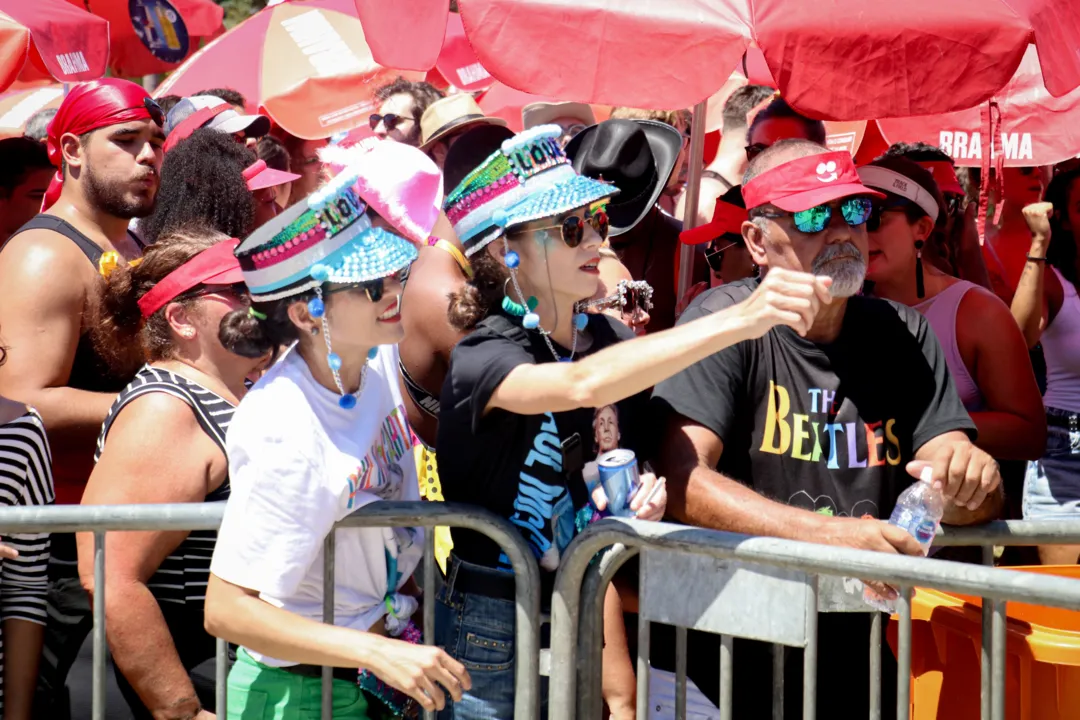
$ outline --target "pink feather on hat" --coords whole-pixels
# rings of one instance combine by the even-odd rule
[[[438,219],[443,199],[442,173],[430,158],[417,148],[388,140],[370,143],[366,141],[347,148],[329,146],[320,150],[320,159],[329,164],[347,166],[360,174],[355,187],[360,197],[395,229],[402,236],[419,245],[425,245]]]

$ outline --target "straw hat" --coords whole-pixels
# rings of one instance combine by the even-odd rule
[[[474,98],[469,93],[459,93],[437,100],[426,109],[420,121],[421,131],[421,142],[420,149],[427,150],[432,143],[453,132],[479,124],[487,124],[505,127],[507,123],[503,119],[486,116]]]

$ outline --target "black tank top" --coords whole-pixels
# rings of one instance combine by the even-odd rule
[[[94,460],[98,462],[111,426],[119,412],[131,401],[146,394],[158,392],[169,394],[189,404],[201,428],[225,454],[225,435],[235,410],[231,403],[195,382],[164,369],[144,365],[127,387],[121,391],[104,422],[98,442]],[[195,608],[203,606],[217,531],[192,531],[182,543],[167,557],[146,584],[158,602]],[[227,476],[222,485],[206,496],[204,502],[224,501],[229,497],[230,488]]]
[[[114,374],[94,347],[89,333],[84,330],[78,340],[67,386],[77,389],[95,392],[118,392],[126,385],[127,378],[121,378]],[[16,231],[11,237],[27,231],[41,229],[53,231],[73,241],[97,271],[103,252],[93,241],[63,219],[48,214],[39,214]],[[144,247],[138,237],[129,232],[140,248]]]

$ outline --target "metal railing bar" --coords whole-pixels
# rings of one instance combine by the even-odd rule
[[[992,637],[992,600],[983,597],[981,611],[981,641],[980,662],[981,666],[980,685],[980,720],[990,720],[991,714],[991,699],[992,675],[991,671]],[[982,561],[984,565],[993,566],[993,546],[984,546],[982,550]]]
[[[596,718],[601,716],[603,706],[602,687],[602,663],[604,620],[604,599],[607,589],[613,578],[625,563],[638,555],[638,550],[618,544],[601,553],[598,561],[590,564],[583,583],[581,625],[579,629],[579,639],[582,649],[582,660],[578,669],[578,717]]]
[[[698,528],[620,518],[609,518],[593,524],[574,539],[564,555],[557,576],[552,605],[552,655],[561,659],[554,665],[551,676],[549,702],[552,717],[572,718],[575,707],[577,649],[575,641],[580,617],[581,584],[587,564],[601,548],[621,542],[629,546],[646,546],[720,558],[762,563],[806,572],[872,579],[898,586],[926,585],[964,594],[983,595],[998,599],[1015,599],[1071,609],[1080,609],[1080,581],[924,558],[893,556],[866,551],[765,537],[753,537]]]
[[[881,720],[881,677],[882,673],[881,662],[883,613],[875,612],[871,614],[869,673],[869,697],[870,703],[868,720]]]
[[[804,650],[803,675],[803,720],[815,720],[817,705],[818,647],[818,576],[811,576],[807,589],[806,646]]]
[[[435,532],[432,527],[425,533],[423,564],[423,630],[424,644],[433,646],[435,642],[435,607],[436,583],[435,566],[436,562],[434,549],[435,537]],[[435,720],[435,711],[424,710],[424,720]]]
[[[720,720],[733,720],[733,665],[734,637],[730,635],[722,635],[720,639],[720,669],[719,698]]]
[[[105,530],[95,530],[93,534],[93,558],[94,590],[92,600],[93,625],[92,638],[93,657],[92,662],[92,720],[105,720],[106,700],[106,645],[105,622]]]
[[[1045,544],[1080,544],[1080,520],[1002,520],[971,526],[942,526],[934,541],[934,546],[983,546],[987,545],[1018,546]]]
[[[686,720],[687,686],[687,628],[683,626],[675,626],[676,658],[675,716],[676,720]]]
[[[772,644],[772,720],[784,720],[785,700],[785,646],[778,644]]]
[[[638,646],[636,679],[637,683],[636,704],[636,718],[649,718],[649,711],[650,661],[651,623],[639,613],[638,618]],[[549,712],[549,717],[559,717]]]
[[[911,604],[913,593],[910,585],[897,588],[899,596],[897,602],[899,618],[898,628],[897,677],[897,720],[908,720],[910,716],[910,682],[912,647],[912,627]]]
[[[323,624],[334,625],[335,606],[336,529],[331,529],[324,540],[323,587]],[[333,667],[326,666],[322,668],[321,681],[321,720],[332,720],[333,682]]]
[[[992,643],[991,652],[991,720],[1005,720],[1005,681],[1007,630],[1006,601],[996,600],[993,603]]]
[[[227,684],[228,662],[228,642],[221,638],[217,638],[215,656],[215,716],[227,718]]]

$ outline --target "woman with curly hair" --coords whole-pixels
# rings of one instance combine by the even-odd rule
[[[108,278],[96,335],[104,357],[134,379],[116,398],[99,435],[96,463],[81,501],[86,505],[225,501],[230,493],[225,438],[235,407],[246,392],[244,379],[261,361],[228,352],[219,339],[220,320],[233,310],[247,307],[242,275],[233,251],[239,242],[212,230],[190,228],[169,232],[148,248],[141,264],[118,267]],[[215,641],[203,628],[203,605],[216,531],[158,531],[110,535],[106,538],[105,605],[107,637],[118,672],[116,681],[136,718],[167,717],[205,718],[213,709],[213,679],[190,672],[215,654]],[[93,549],[90,535],[78,536],[80,573],[85,588],[94,593]]]
[[[139,234],[147,246],[167,233],[194,225],[206,226],[229,237],[242,238],[277,214],[280,208],[275,201],[277,187],[291,183],[300,176],[270,168],[250,150],[230,136],[208,129],[200,129],[179,143],[166,154],[161,171],[161,184],[154,212],[139,223]]]

